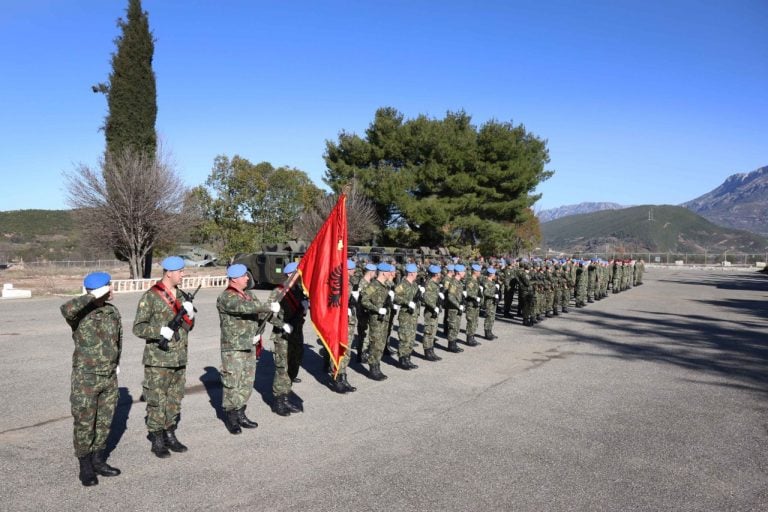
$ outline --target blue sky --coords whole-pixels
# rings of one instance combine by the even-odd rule
[[[143,0],[156,41],[154,66],[158,90],[157,130],[187,186],[203,184],[218,154],[297,167],[322,186],[325,140],[336,140],[341,129],[362,134],[380,106],[394,106],[408,118],[423,114],[438,118],[463,108],[478,126],[491,119],[519,123],[548,142],[554,176],[537,189],[544,197],[534,206],[538,210],[587,201],[610,201],[625,204],[678,204],[712,190],[733,173],[751,171],[768,164],[768,8],[767,0],[695,1],[369,1]],[[68,208],[61,175],[81,163],[95,166],[105,146],[101,126],[107,111],[105,96],[91,93],[90,86],[108,79],[118,17],[124,16],[127,0],[4,0],[0,26],[0,112],[0,210]]]

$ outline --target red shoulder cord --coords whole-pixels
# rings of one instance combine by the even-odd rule
[[[175,315],[183,308],[182,304],[175,296],[175,294],[171,293],[161,281],[159,281],[150,289],[153,291],[169,306]],[[192,326],[192,321],[185,312],[183,316],[184,321],[187,325]]]

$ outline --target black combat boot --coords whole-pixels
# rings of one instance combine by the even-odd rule
[[[343,382],[341,374],[337,374],[336,377],[331,380],[328,386],[335,392],[342,394],[346,393],[348,391],[346,387]]]
[[[466,341],[466,345],[471,346],[476,346],[478,343],[475,341],[474,336],[468,335]]]
[[[273,407],[273,411],[277,414],[281,416],[289,416],[292,412],[288,409],[287,402],[287,395],[282,395],[275,397],[275,402]]]
[[[89,454],[78,458],[79,466],[79,478],[83,486],[92,486],[98,484],[98,480],[94,470],[91,454]]]
[[[458,353],[463,352],[463,349],[459,347],[456,340],[451,340],[453,341],[448,341],[448,346],[447,350],[450,352],[454,353]]]
[[[346,373],[345,373],[341,375],[342,383],[344,386],[347,392],[353,392],[357,390],[357,388],[351,385],[348,380],[347,377]]]
[[[496,336],[489,330],[485,330],[485,334],[484,336],[487,340],[491,340],[496,339]]]
[[[409,365],[407,360],[407,356],[400,356],[399,359],[399,365],[401,369],[406,370],[410,370],[411,366]]]
[[[434,348],[428,348],[430,349],[425,349],[425,358],[426,360],[435,362],[436,361],[440,361],[442,358],[436,355],[434,351]]]
[[[419,366],[413,363],[412,363],[410,355],[406,356],[406,362],[408,365],[410,369],[417,369],[418,367]]]
[[[239,424],[238,418],[238,414],[236,410],[229,410],[224,412],[224,419],[225,425],[230,434],[241,434],[242,430]]]
[[[167,429],[163,431],[163,439],[165,444],[170,450],[174,452],[181,453],[185,452],[189,449],[184,445],[176,438],[175,433],[176,428],[175,427]]]
[[[567,306],[563,306],[562,309],[562,313],[568,313],[569,311],[568,307]]]
[[[246,405],[237,410],[237,415],[239,424],[243,428],[253,429],[258,427],[258,423],[249,419],[245,414]]]
[[[370,370],[369,375],[372,380],[382,381],[388,378],[387,376],[382,373],[380,367],[380,363],[370,363]]]
[[[594,303],[594,299],[590,298],[588,298],[587,301],[589,303]]]
[[[294,402],[290,400],[290,394],[286,396],[286,405],[292,414],[293,413],[302,413],[303,411],[303,406],[295,403]]]
[[[99,475],[107,477],[116,476],[120,475],[121,471],[120,470],[109,465],[105,462],[104,451],[100,450],[92,453],[92,465],[95,472]]]
[[[170,453],[164,442],[163,431],[159,431],[155,432],[149,432],[148,437],[151,443],[151,450],[157,457],[162,458],[166,458],[170,456]]]

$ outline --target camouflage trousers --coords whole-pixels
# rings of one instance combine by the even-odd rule
[[[412,352],[416,337],[418,313],[401,312],[398,317],[398,340],[399,338],[398,353],[398,357],[408,357]]]
[[[434,315],[433,313],[425,311],[424,317],[423,332],[422,343],[424,351],[425,350],[434,348],[434,342],[437,330],[438,319],[438,315]]]
[[[460,329],[461,316],[460,315],[460,310],[456,309],[448,309],[447,312],[445,328],[446,330],[446,338],[449,342],[454,341],[457,339]]]
[[[225,411],[237,410],[247,405],[253,390],[256,368],[256,359],[254,350],[221,351],[222,366],[221,371],[221,377],[223,388],[223,407]]]
[[[80,457],[105,448],[118,399],[118,387],[116,375],[99,375],[85,372],[81,369],[73,368],[71,379],[71,393],[70,397],[71,411],[74,420],[73,441],[75,456]]]
[[[466,333],[467,339],[475,335],[479,317],[480,308],[474,305],[474,301],[470,301],[471,306],[466,306]]]
[[[378,316],[373,316],[370,318],[368,336],[369,336],[368,357],[368,364],[378,364],[381,360],[385,348],[388,325],[388,317],[385,315],[383,319],[379,320]]]
[[[492,331],[494,324],[496,315],[497,303],[495,299],[485,299],[485,307],[486,313],[484,323],[484,330],[488,332]]]
[[[532,291],[527,291],[524,293],[521,291],[519,298],[521,302],[521,309],[522,315],[524,319],[531,319],[534,315],[534,295]]]
[[[146,399],[146,424],[149,432],[172,429],[176,426],[181,412],[181,402],[183,398],[186,379],[186,366],[178,367],[167,367],[145,366],[144,370],[143,393]]]
[[[283,336],[274,332],[272,338],[274,347],[273,351],[273,355],[275,367],[275,372],[272,389],[275,397],[289,394],[292,386],[291,379],[288,374],[288,340]]]

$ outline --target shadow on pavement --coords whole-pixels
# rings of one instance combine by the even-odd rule
[[[126,430],[130,413],[133,403],[133,399],[127,387],[119,387],[118,392],[118,401],[113,418],[107,442],[105,453],[107,458],[117,446]]]

